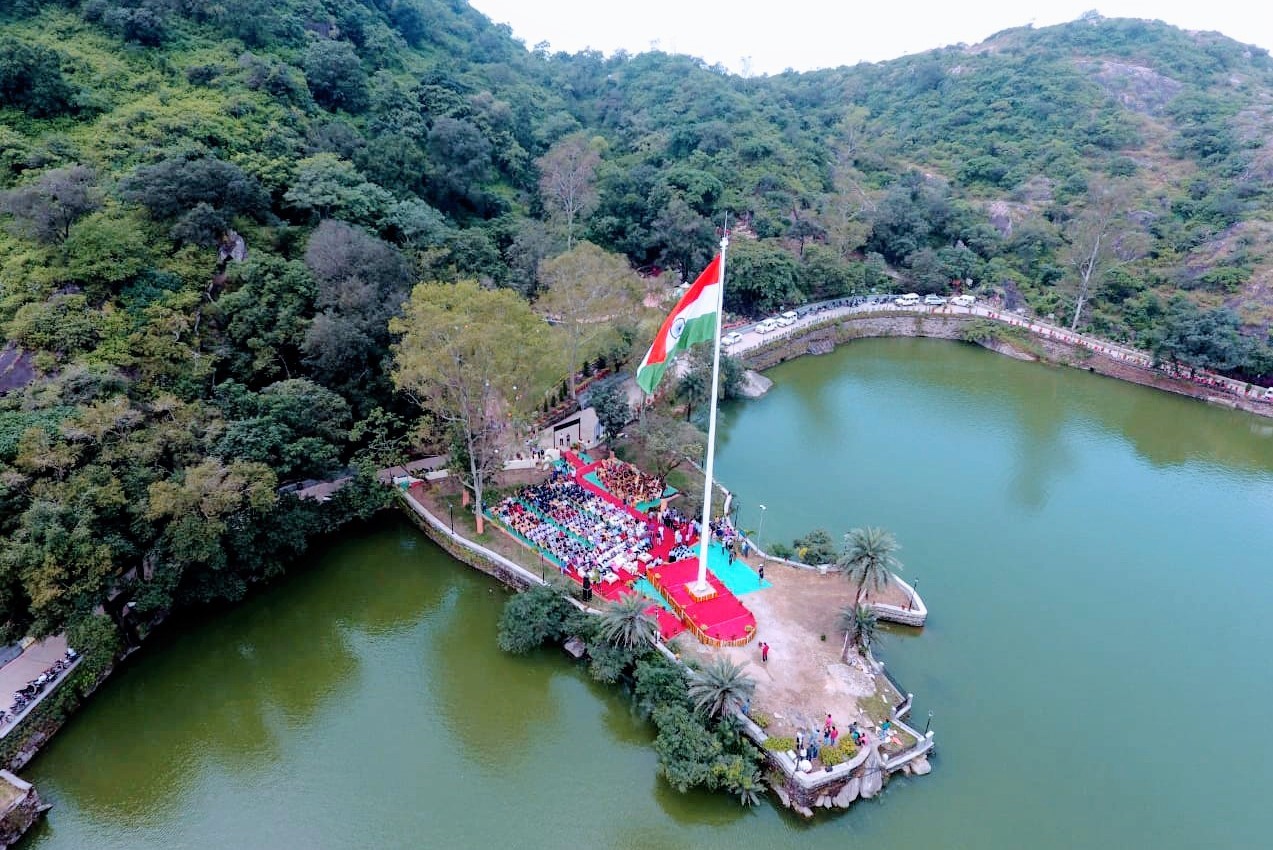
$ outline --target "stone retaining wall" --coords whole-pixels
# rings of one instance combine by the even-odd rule
[[[40,815],[50,807],[43,803],[37,791],[33,786],[7,770],[0,770],[0,784],[8,785],[17,796],[0,816],[0,848],[7,848],[17,843]]]
[[[450,530],[448,526],[429,511],[408,492],[396,490],[401,504],[425,534],[455,558],[497,579],[507,585],[519,590],[546,583],[544,579],[501,555]]]

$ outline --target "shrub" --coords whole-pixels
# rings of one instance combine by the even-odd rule
[[[576,610],[564,596],[550,586],[536,586],[509,599],[502,613],[498,629],[498,643],[502,650],[517,654],[524,654],[548,642],[561,640],[567,632],[571,616]]]
[[[771,718],[766,714],[762,712],[755,712],[750,715],[751,719],[761,728],[764,729],[768,727],[772,722]]]
[[[795,749],[795,741],[793,737],[777,736],[770,736],[763,742],[763,746],[766,750],[778,752],[784,752]]]
[[[849,760],[856,755],[857,748],[850,739],[842,739],[835,745],[822,748],[819,752],[819,758],[824,766],[834,766]]]

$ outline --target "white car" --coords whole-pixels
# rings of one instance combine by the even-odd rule
[[[893,300],[896,306],[909,307],[917,306],[921,300],[920,296],[916,293],[909,293],[900,296]]]
[[[733,345],[741,342],[743,338],[742,334],[737,332],[732,332],[724,335],[722,338],[722,344],[727,345]]]
[[[778,326],[774,319],[765,319],[756,325],[754,329],[757,333],[765,334],[776,330]]]
[[[797,319],[794,313],[784,313],[779,316],[773,318],[770,321],[774,322],[777,327],[787,327],[795,324]]]
[[[975,303],[976,299],[973,295],[961,294],[951,299],[951,303],[956,306],[963,307],[972,307]]]
[[[934,294],[927,294],[923,300],[924,304],[930,306],[941,306],[947,304],[947,298]]]

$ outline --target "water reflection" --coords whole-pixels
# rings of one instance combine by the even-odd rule
[[[492,579],[484,593],[457,593],[448,597],[444,617],[431,632],[426,661],[434,669],[428,677],[445,728],[461,742],[467,759],[493,773],[525,765],[533,752],[532,748],[509,743],[533,737],[538,726],[559,709],[553,691],[554,674],[546,672],[545,659],[551,656],[560,661],[561,649],[546,649],[523,656],[482,651],[482,664],[474,664],[473,641],[492,642],[507,593],[496,588]]]
[[[349,545],[337,543],[330,547],[331,566],[346,556],[357,559],[366,569],[327,566],[289,578],[284,587],[271,589],[235,608],[159,637],[96,695],[83,713],[93,719],[69,724],[36,764],[36,773],[51,769],[58,774],[58,793],[72,796],[93,817],[126,821],[141,814],[152,818],[183,807],[183,796],[212,763],[229,772],[249,777],[267,772],[281,757],[281,744],[295,728],[308,725],[325,704],[349,699],[359,680],[359,658],[351,646],[352,634],[383,634],[419,621],[440,599],[439,587],[422,570],[394,570],[386,564],[403,556],[391,535]],[[394,593],[384,593],[385,582],[393,580]],[[95,734],[92,730],[113,730],[113,734]]]

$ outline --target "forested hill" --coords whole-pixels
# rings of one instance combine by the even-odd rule
[[[1273,169],[1273,66],[1264,50],[1152,23],[1093,19],[1041,30],[1008,30],[981,44],[849,68],[745,80],[682,56],[570,54],[528,49],[459,0],[9,0],[0,16],[0,398],[0,615],[9,636],[75,625],[102,602],[134,601],[140,617],[178,603],[237,598],[253,580],[276,573],[314,534],[368,503],[370,488],[347,487],[338,503],[321,508],[278,493],[279,484],[397,458],[414,414],[388,383],[389,325],[414,281],[474,279],[536,299],[546,282],[542,266],[572,245],[579,256],[619,255],[640,271],[693,274],[709,259],[724,212],[742,224],[732,252],[728,308],[752,316],[811,299],[871,290],[950,292],[954,286],[1155,350],[1160,356],[1255,377],[1272,373],[1273,257],[1268,250]],[[622,362],[649,337],[627,315],[582,354]]]

